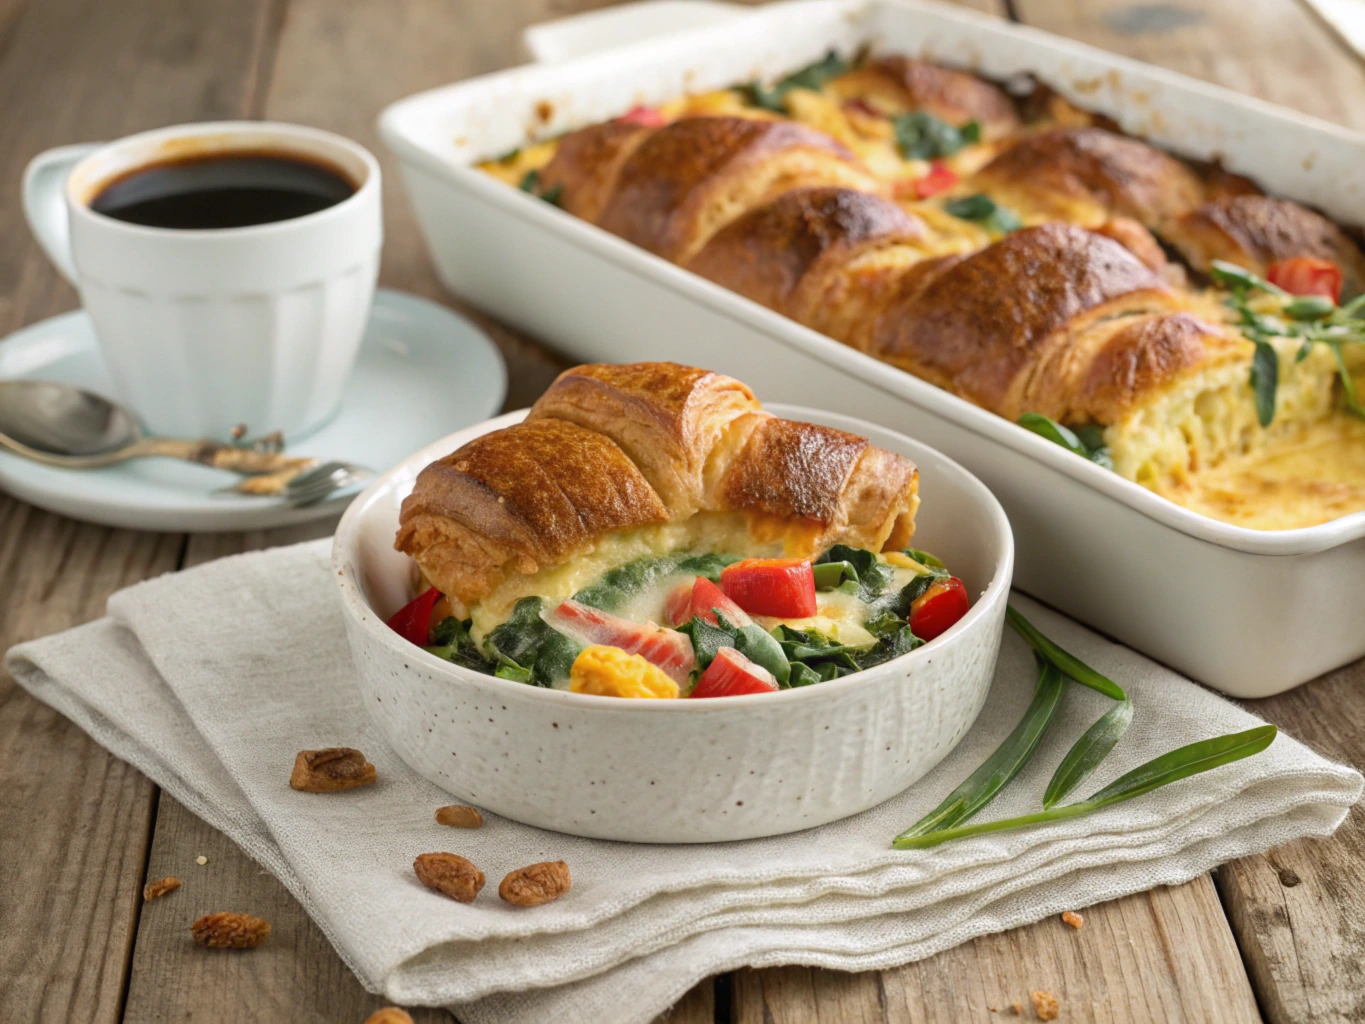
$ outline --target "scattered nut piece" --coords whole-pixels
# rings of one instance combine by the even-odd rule
[[[206,856],[202,855],[196,857],[196,864],[203,866],[207,864],[208,860]]]
[[[169,876],[158,881],[148,883],[144,888],[144,900],[153,900],[180,887],[183,883],[177,878]]]
[[[365,1024],[414,1024],[413,1019],[405,1010],[395,1007],[387,1007],[379,1010],[366,1019]]]
[[[1034,991],[1030,993],[1036,1017],[1041,1021],[1051,1021],[1057,1018],[1059,1011],[1058,1000],[1050,993],[1043,991]]]
[[[1084,920],[1081,914],[1073,911],[1066,911],[1061,916],[1061,920],[1074,929],[1078,930],[1082,928]]]
[[[217,948],[249,949],[258,946],[270,934],[271,928],[269,923],[252,915],[228,912],[219,912],[202,916],[192,924],[192,931],[195,942],[203,946]]]
[[[435,813],[435,819],[437,823],[444,825],[463,828],[480,828],[483,822],[480,811],[472,807],[463,805],[448,805],[437,809]]]
[[[538,906],[552,901],[567,893],[572,885],[567,864],[561,861],[534,864],[510,872],[500,884],[499,895],[504,901],[517,906]]]
[[[465,858],[451,853],[436,852],[419,855],[413,863],[414,870],[422,884],[462,903],[472,902],[485,883],[484,874],[471,862]]]
[[[361,752],[352,748],[338,747],[299,752],[290,779],[290,786],[296,790],[308,792],[332,792],[370,784],[376,782],[376,770]]]

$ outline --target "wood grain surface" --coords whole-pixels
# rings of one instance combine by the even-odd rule
[[[77,298],[28,237],[17,195],[23,163],[45,147],[189,120],[261,116],[318,125],[354,137],[375,151],[384,166],[386,237],[381,283],[447,302],[473,315],[494,336],[510,366],[509,409],[530,404],[565,362],[542,344],[499,326],[444,294],[432,273],[394,164],[379,144],[374,119],[385,104],[410,92],[513,64],[521,27],[601,4],[579,0],[0,0],[0,230],[0,333],[75,306]],[[55,714],[0,678],[0,1010],[0,1021],[360,1022],[383,1002],[365,992],[295,900],[233,844]],[[744,971],[699,985],[664,1018],[673,1024],[964,1021],[1006,1016],[1017,1001],[1030,1019],[1030,990],[1057,994],[1066,1021],[1365,1021],[1365,821],[1358,810],[1334,840],[1300,843],[1225,866],[1209,877],[1088,908],[1080,932],[1054,919],[976,940],[903,969],[852,975],[802,968]],[[1157,4],[1082,0],[973,0],[969,5],[1162,65],[1346,124],[1365,127],[1365,68],[1293,0],[1181,0]],[[97,617],[109,592],[139,579],[231,554],[326,534],[329,524],[294,530],[190,537],[134,533],[77,524],[0,495],[0,641],[4,646]],[[1358,763],[1365,755],[1365,663],[1251,708],[1330,756]],[[270,942],[246,955],[198,949],[189,939],[189,921],[220,908],[255,912],[273,922]],[[143,905],[141,885],[169,874],[183,879],[183,888]],[[421,1024],[452,1019],[443,1011],[420,1011]]]

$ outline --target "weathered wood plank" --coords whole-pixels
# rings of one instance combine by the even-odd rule
[[[1266,1015],[1273,1024],[1304,1021],[1341,1023],[1365,1021],[1365,835],[1365,811],[1358,805],[1332,840],[1297,842],[1261,856],[1237,860],[1217,870],[1215,878]],[[1304,687],[1270,699],[1248,703],[1249,708],[1317,748],[1323,755],[1360,766],[1365,758],[1365,664],[1351,665]]]
[[[131,942],[154,797],[154,787],[134,769],[109,755],[62,716],[33,700],[5,675],[0,681],[0,903],[0,1018],[29,1021],[116,1021]],[[0,637],[0,649],[100,616],[109,592],[174,567],[180,551],[180,538],[87,528],[0,495]]]
[[[250,114],[251,84],[259,75],[269,2],[259,0],[227,5],[171,0],[109,4],[91,0],[7,1],[0,6],[0,211],[0,333],[75,305],[75,295],[29,238],[18,199],[24,162],[48,146],[118,135],[170,122]],[[0,1016],[25,1021],[113,1021],[118,1018],[153,810],[154,787],[134,770],[108,755],[69,723],[32,700],[6,679],[0,682],[0,860],[6,874],[0,895]],[[101,614],[107,594],[119,587],[175,567],[183,539],[82,526],[0,497],[0,646],[62,629]]]
[[[1057,996],[1065,1021],[1181,1021],[1243,1024],[1261,1019],[1211,882],[1205,877],[1183,886],[1159,889],[1085,909],[1083,929],[1076,931],[1055,917],[1005,933],[983,936],[927,959],[895,970],[854,974],[799,968],[738,972],[735,976],[735,1024],[955,1024],[960,1021],[988,1019],[992,1010],[1005,1015],[1018,1002],[1032,1018],[1030,991],[1041,990]]]

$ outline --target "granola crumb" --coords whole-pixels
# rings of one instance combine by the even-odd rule
[[[470,806],[462,805],[448,805],[437,809],[435,813],[435,819],[437,823],[444,825],[463,828],[480,828],[483,822],[481,814],[478,810]]]
[[[1023,1010],[1021,1003],[1015,1002],[1010,1005],[1010,1013],[1015,1016],[1022,1016]]]
[[[363,753],[353,748],[338,747],[302,751],[298,753],[290,779],[291,789],[307,792],[333,792],[371,784],[376,781],[376,768],[367,761]]]
[[[1066,911],[1061,916],[1061,920],[1072,928],[1078,930],[1083,927],[1084,921],[1082,914],[1072,911]]]
[[[386,1007],[377,1011],[365,1020],[364,1024],[414,1024],[413,1019],[405,1010],[397,1007]]]
[[[1050,1021],[1058,1018],[1059,1006],[1057,998],[1047,991],[1032,991],[1030,995],[1037,1019],[1041,1021]]]
[[[505,901],[516,906],[539,906],[557,899],[569,891],[571,884],[569,869],[564,861],[535,863],[511,872],[500,883],[499,896]]]
[[[428,887],[462,903],[472,902],[485,883],[485,876],[474,864],[465,858],[451,853],[436,852],[419,855],[414,861],[413,868],[419,880]]]
[[[208,859],[205,855],[200,855],[196,857],[196,864],[203,866],[208,863]]]
[[[228,912],[219,912],[205,915],[196,920],[191,926],[194,941],[202,946],[216,948],[249,949],[260,945],[270,933],[271,927],[269,923],[252,915]]]
[[[177,878],[169,876],[158,881],[150,882],[144,887],[144,900],[150,901],[166,894],[180,887],[183,883]]]

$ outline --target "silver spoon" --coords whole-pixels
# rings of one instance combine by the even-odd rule
[[[243,474],[272,473],[287,470],[302,471],[316,464],[317,459],[288,457],[278,451],[249,448],[205,440],[192,441],[145,436],[132,413],[121,405],[92,392],[64,384],[30,380],[0,380],[0,446],[38,462],[68,468],[94,468],[142,457],[176,458]]]

